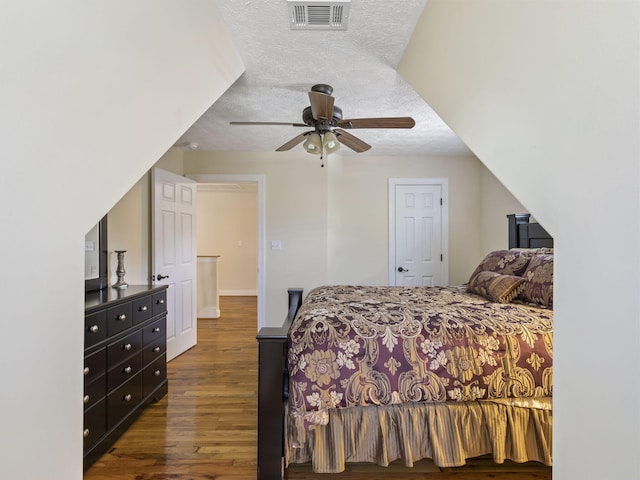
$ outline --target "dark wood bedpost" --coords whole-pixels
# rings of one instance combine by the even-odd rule
[[[520,233],[519,224],[528,224],[530,219],[531,214],[526,213],[521,214],[511,214],[507,215],[508,221],[508,239],[509,237],[508,247],[509,249],[514,248],[521,247],[520,238]]]
[[[530,219],[531,215],[527,213],[511,214],[507,215],[508,221],[509,243],[509,248],[528,248],[553,247],[553,238],[542,226],[537,223],[530,223]]]
[[[258,407],[258,453],[257,480],[282,480],[284,476],[284,436],[285,392],[287,349],[287,334],[294,317],[301,304],[303,289],[288,289],[289,301],[289,310],[284,324],[280,327],[264,327],[258,332],[257,339],[259,348]]]

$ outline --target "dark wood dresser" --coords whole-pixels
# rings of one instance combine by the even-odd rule
[[[109,288],[86,294],[85,310],[84,363],[84,468],[88,467],[98,459],[133,422],[142,410],[165,395],[168,390],[166,370],[166,286],[153,286],[131,285],[127,289],[119,290]]]

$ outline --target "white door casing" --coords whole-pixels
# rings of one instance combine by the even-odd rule
[[[152,280],[155,285],[168,285],[167,296],[167,362],[197,344],[196,288],[197,268],[195,217],[196,181],[154,167],[152,171]]]
[[[446,285],[448,281],[447,235],[447,202],[448,192],[446,179],[389,179],[389,285],[406,286],[425,286]]]

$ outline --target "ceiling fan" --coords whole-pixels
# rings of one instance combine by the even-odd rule
[[[279,147],[275,151],[286,151],[303,142],[305,150],[310,153],[322,155],[336,151],[339,147],[339,143],[359,153],[369,150],[371,146],[345,130],[348,129],[371,128],[411,128],[416,124],[412,117],[390,117],[343,119],[342,110],[334,104],[333,89],[329,84],[315,84],[308,93],[311,105],[303,109],[302,114],[303,123],[271,122],[247,122],[231,121],[232,125],[285,125],[297,127],[310,127],[314,129],[298,135]]]

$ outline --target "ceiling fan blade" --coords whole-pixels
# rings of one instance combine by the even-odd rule
[[[280,125],[289,126],[304,127],[308,127],[309,125],[302,123],[275,122],[249,122],[233,121],[229,124],[236,125]]]
[[[358,153],[363,152],[368,150],[372,147],[366,143],[358,138],[347,132],[343,130],[339,129],[335,129],[334,132],[337,136],[338,141]]]
[[[310,132],[305,132],[295,137],[276,149],[276,151],[285,151],[289,150],[300,143],[304,141],[306,137]]]
[[[325,120],[330,123],[333,117],[334,103],[334,98],[330,95],[310,90],[309,95],[312,113],[313,118],[317,120]]]
[[[382,117],[378,118],[370,118],[348,119],[338,121],[337,125],[342,128],[413,128],[415,125],[415,120],[411,117]]]

